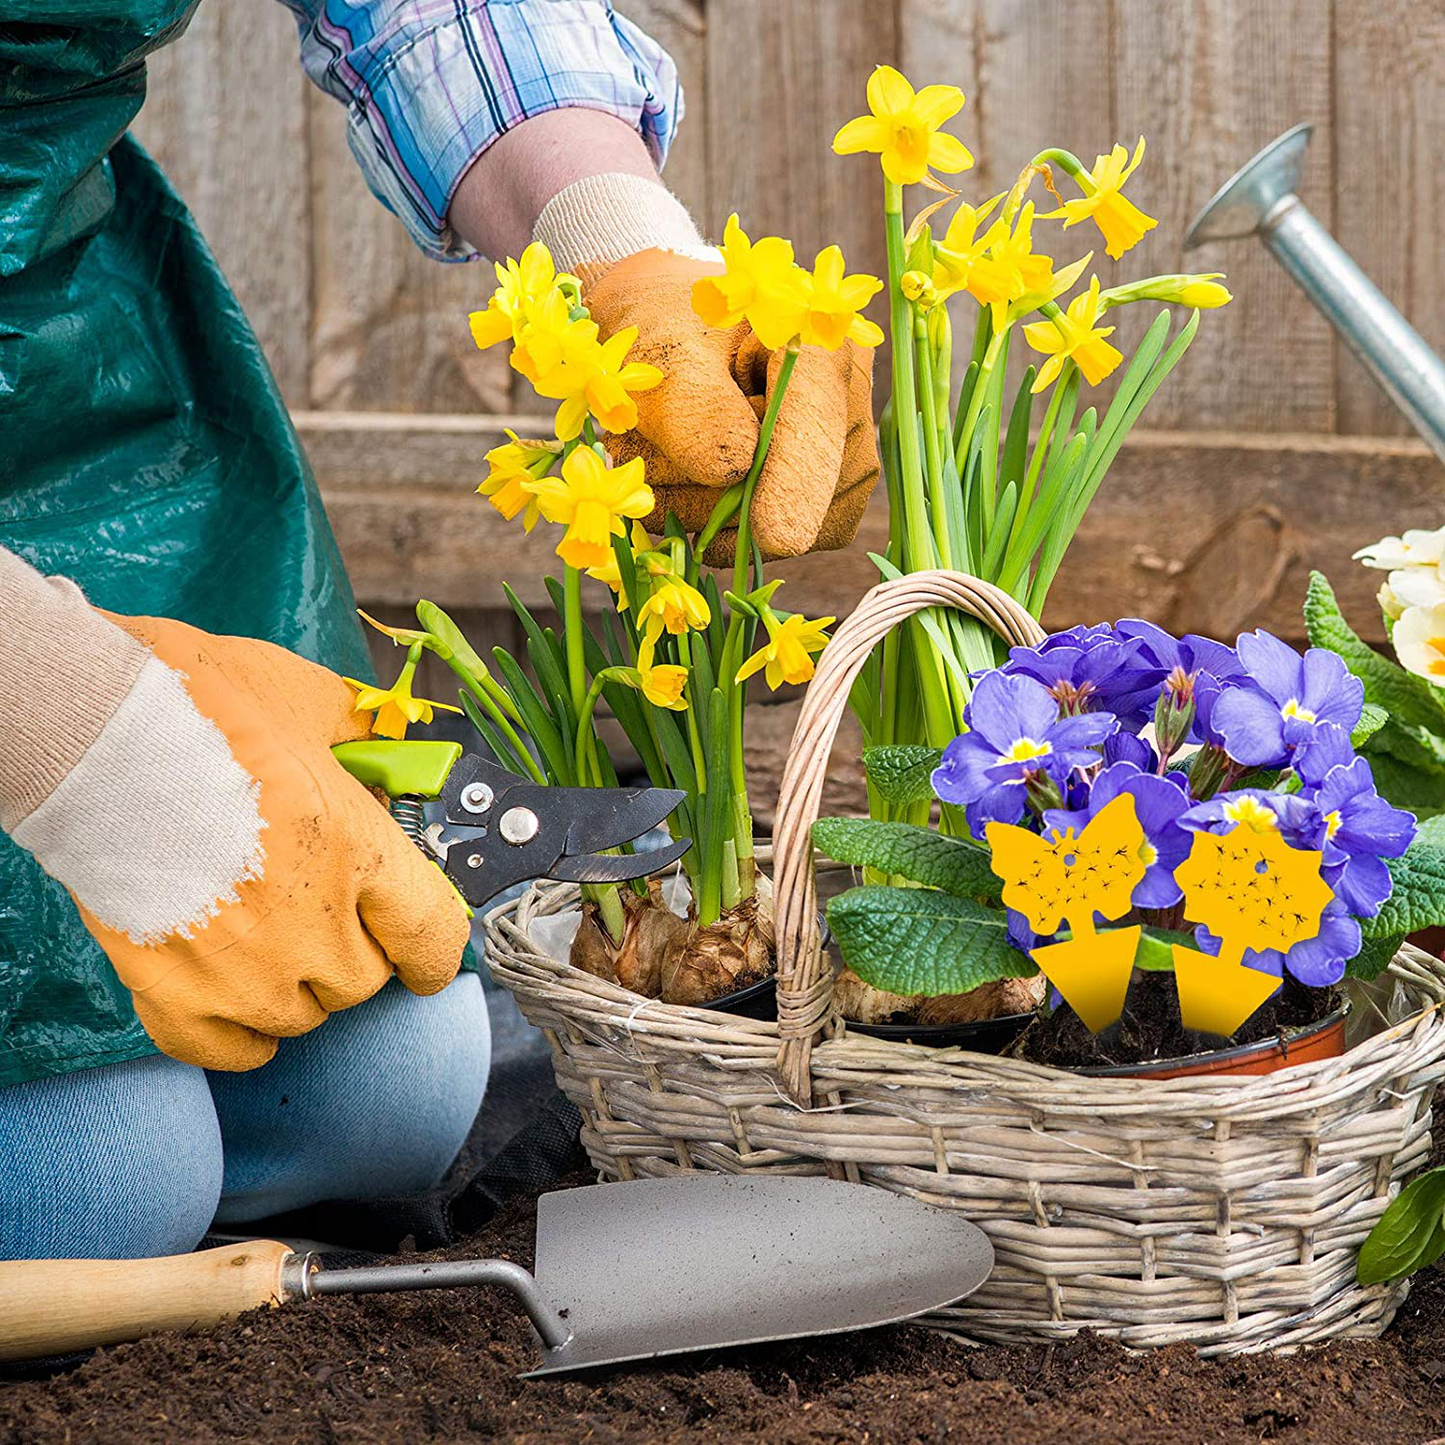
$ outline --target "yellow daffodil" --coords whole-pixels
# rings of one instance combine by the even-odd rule
[[[1066,314],[1025,326],[1024,333],[1029,345],[1048,356],[1032,388],[1034,394],[1042,391],[1057,378],[1065,360],[1072,359],[1090,385],[1098,384],[1122,362],[1122,354],[1106,340],[1115,328],[1095,326],[1100,307],[1099,282],[1094,276],[1087,292],[1070,302]]]
[[[846,276],[843,252],[833,244],[817,254],[813,273],[801,272],[800,279],[806,307],[800,333],[802,344],[816,345],[830,351],[838,349],[849,339],[862,346],[877,347],[885,338],[879,326],[858,314],[884,285],[880,279],[861,273]]]
[[[513,431],[506,429],[510,442],[491,449],[485,454],[490,470],[478,490],[505,519],[510,520],[523,513],[524,530],[528,533],[536,526],[540,513],[536,499],[526,485],[535,480],[540,470],[550,469],[560,451],[560,446],[554,443],[520,441]]]
[[[974,158],[958,139],[938,129],[962,108],[965,96],[956,86],[931,84],[916,92],[904,76],[891,66],[879,65],[867,82],[867,98],[870,114],[850,120],[834,135],[833,151],[840,155],[867,152],[879,154],[886,179],[896,185],[920,183],[932,168],[950,174],[969,169]]]
[[[617,595],[617,610],[622,612],[630,603],[622,580],[615,548],[610,549],[608,559],[603,565],[587,568],[587,576],[608,586]],[[651,546],[651,539],[642,523],[634,521],[631,528],[630,543],[635,559],[639,553],[646,552]]]
[[[611,536],[625,534],[625,519],[643,518],[654,509],[654,496],[644,479],[644,465],[640,457],[615,468],[608,468],[592,448],[579,445],[563,460],[561,476],[550,476],[528,482],[527,489],[536,497],[541,513],[549,522],[564,524],[568,530],[555,551],[568,565],[580,569],[605,567],[612,550]]]
[[[1229,303],[1233,298],[1228,289],[1217,281],[1212,279],[1204,279],[1191,282],[1180,288],[1176,298],[1179,304],[1196,309],[1216,309]]]
[[[1141,162],[1146,143],[1141,136],[1131,160],[1123,144],[1116,144],[1108,155],[1098,155],[1093,169],[1082,172],[1077,178],[1086,195],[1064,202],[1061,210],[1050,215],[1063,215],[1065,229],[1092,217],[1104,238],[1107,255],[1116,260],[1140,241],[1146,232],[1158,224],[1122,195],[1122,186]]]
[[[450,705],[414,696],[410,688],[417,660],[410,656],[395,683],[386,689],[347,677],[342,680],[358,691],[354,712],[374,712],[373,730],[378,735],[394,739],[404,739],[410,723],[431,722],[436,708],[458,713],[462,710]]]
[[[828,640],[824,630],[836,619],[827,617],[809,621],[800,614],[791,615],[780,621],[770,609],[764,608],[762,614],[769,637],[768,642],[743,663],[735,678],[740,683],[764,668],[767,686],[774,691],[783,683],[798,684],[806,682],[815,674],[813,656],[824,648]]]
[[[722,275],[703,276],[693,284],[692,308],[708,327],[730,328],[746,320],[763,345],[773,351],[797,337],[804,323],[807,299],[791,243],[780,237],[763,237],[754,242],[745,234],[735,212],[726,224],[722,246],[718,247],[725,269]]]
[[[1033,202],[1023,205],[1013,230],[1000,237],[990,249],[989,254],[976,265],[970,291],[981,303],[994,307],[993,323],[997,331],[1006,323],[1006,305],[1023,297],[1046,293],[1053,280],[1053,262],[1051,257],[1032,252]],[[986,298],[974,285],[988,285],[990,293]]]
[[[663,381],[663,372],[653,365],[626,360],[627,353],[638,337],[637,327],[627,327],[600,345],[584,348],[581,354],[539,377],[533,382],[538,394],[561,402],[556,414],[556,435],[565,442],[580,436],[586,416],[590,413],[605,431],[618,434],[631,430],[637,423],[637,405],[631,393],[653,389]]]
[[[1226,287],[1220,284],[1224,273],[1158,275],[1108,288],[1101,293],[1104,310],[1143,300],[1153,300],[1182,305],[1195,309],[1216,309],[1229,303],[1233,297]]]
[[[649,703],[667,709],[677,711],[686,710],[688,704],[683,695],[688,669],[678,664],[644,664],[640,656],[637,670],[638,688]]]
[[[499,284],[484,310],[470,313],[469,324],[476,345],[483,350],[503,340],[513,339],[527,302],[540,299],[555,287],[558,276],[548,248],[540,242],[533,242],[524,250],[520,261],[511,259],[494,264]]]
[[[572,318],[570,300],[560,291],[553,289],[541,298],[524,301],[514,331],[515,344],[511,356],[512,367],[537,387],[543,378],[555,378],[559,372],[576,373],[594,361],[599,348],[597,323],[585,317]]]
[[[1001,195],[992,198],[978,209],[964,202],[954,214],[942,239],[936,243],[932,279],[939,298],[944,299],[966,288],[974,295],[974,269],[984,261],[988,250],[1008,236],[1008,226],[1002,219],[995,221],[980,235],[979,228],[1003,199]]]
[[[703,594],[680,577],[673,577],[658,585],[640,609],[638,620],[643,629],[655,636],[663,629],[674,635],[681,635],[689,630],[707,628],[711,619],[710,607]]]

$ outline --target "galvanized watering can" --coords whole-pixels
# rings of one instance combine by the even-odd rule
[[[1316,306],[1437,455],[1445,462],[1445,364],[1294,194],[1313,127],[1301,123],[1263,148],[1220,189],[1191,225],[1184,242],[1186,250],[1213,241],[1256,235]]]

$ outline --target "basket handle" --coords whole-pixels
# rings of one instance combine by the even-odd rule
[[[817,818],[831,750],[854,681],[877,645],[897,624],[930,607],[952,607],[978,619],[1009,644],[1034,646],[1046,633],[1018,601],[994,585],[957,571],[927,570],[885,581],[872,588],[831,638],[807,690],[783,770],[774,835],[774,878],[780,1046],[777,1067],[780,1083],[794,1101],[805,1106],[811,1102],[811,1050],[831,1012],[832,974],[820,947],[811,828]]]

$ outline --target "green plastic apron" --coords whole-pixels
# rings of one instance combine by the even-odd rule
[[[182,33],[196,0],[9,0],[0,33],[0,542],[45,571],[72,577],[95,603],[122,613],[166,615],[211,631],[267,638],[348,674],[370,675],[351,594],[312,476],[259,345],[193,221],[154,163],[125,131],[145,96],[144,54]],[[0,1086],[154,1053],[106,959],[83,926],[66,893],[0,834]]]

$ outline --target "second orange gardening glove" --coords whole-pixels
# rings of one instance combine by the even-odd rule
[[[551,200],[538,219],[534,236],[548,246],[558,267],[582,278],[585,302],[605,337],[631,325],[640,333],[628,359],[657,365],[666,379],[653,390],[637,394],[637,429],[608,443],[617,461],[643,456],[658,505],[647,525],[656,532],[668,510],[691,532],[704,526],[721,492],[745,479],[758,438],[759,421],[783,358],[762,348],[745,323],[727,330],[706,327],[692,309],[692,286],[699,277],[722,271],[715,249],[706,247],[686,211],[660,183],[636,175],[608,174],[576,182]],[[871,402],[872,351],[848,342],[835,353],[808,347],[800,355],[782,405],[752,506],[753,534],[766,556],[785,557],[844,547],[853,540],[879,471]],[[710,561],[732,555],[733,530],[721,534]]]
[[[0,823],[68,888],[132,998],[139,1020],[162,1052],[213,1070],[247,1070],[269,1061],[281,1037],[299,1035],[376,993],[394,973],[415,994],[436,993],[454,978],[469,931],[463,907],[447,879],[412,844],[379,802],[331,757],[330,745],[370,733],[353,709],[355,695],[336,675],[266,642],[207,634],[168,619],[106,618],[89,607],[74,589],[54,584],[0,551],[0,575],[45,622],[36,635],[63,635],[66,655],[44,669],[47,678],[85,658],[67,714],[38,711],[34,739],[7,739],[10,750],[30,747],[23,788],[0,792]]]

